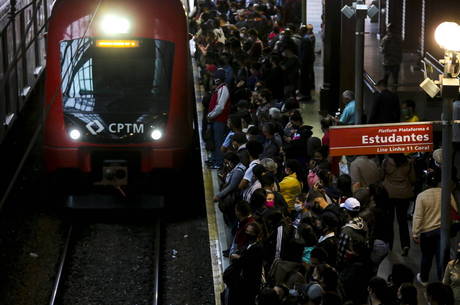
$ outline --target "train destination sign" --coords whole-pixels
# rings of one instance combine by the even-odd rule
[[[432,122],[418,122],[416,123],[373,124],[369,125],[335,126],[330,128],[330,156],[355,155],[380,154],[424,152],[433,151],[433,133]]]

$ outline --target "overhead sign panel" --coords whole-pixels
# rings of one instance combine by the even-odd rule
[[[431,122],[407,123],[383,124],[361,125],[339,126],[330,127],[330,156],[355,155],[380,154],[424,152],[433,151],[433,130]]]

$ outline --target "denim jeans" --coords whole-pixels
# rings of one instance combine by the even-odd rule
[[[222,166],[223,162],[223,155],[221,151],[221,147],[225,139],[226,133],[225,135],[226,124],[223,122],[212,122],[213,134],[214,139],[215,149],[212,154],[212,158],[215,164],[215,165]]]
[[[420,246],[422,254],[421,259],[421,280],[424,282],[428,282],[429,278],[429,275],[432,265],[433,258],[436,257],[436,261],[437,269],[438,280],[442,280],[442,275],[443,269],[441,265],[440,254],[440,228],[432,231],[426,232],[420,234]]]

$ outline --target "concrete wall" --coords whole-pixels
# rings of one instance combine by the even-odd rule
[[[307,0],[307,24],[312,24],[314,28],[314,32],[317,33],[321,30],[321,26],[322,20],[321,21],[322,7],[322,0]]]

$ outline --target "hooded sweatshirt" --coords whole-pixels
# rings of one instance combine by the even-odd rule
[[[355,217],[342,227],[340,236],[338,244],[337,265],[339,268],[342,267],[346,259],[347,251],[352,251],[352,245],[360,244],[367,248],[369,247],[368,229],[367,225],[361,217]]]

